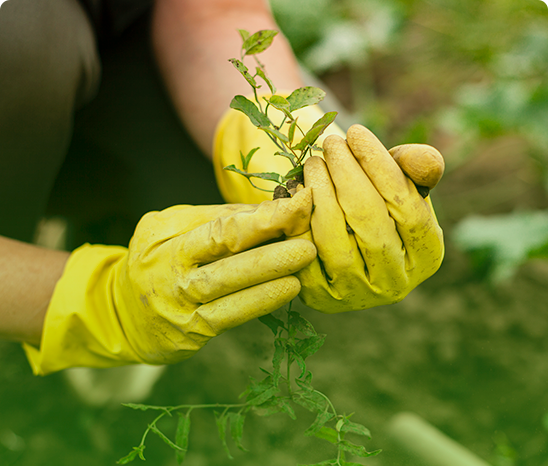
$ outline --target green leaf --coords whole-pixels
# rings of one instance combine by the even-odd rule
[[[279,155],[289,159],[290,160],[294,163],[295,161],[295,156],[292,154],[288,152],[282,151],[277,151],[273,154],[275,155]]]
[[[298,312],[291,311],[289,314],[289,325],[293,326],[302,333],[306,336],[316,336],[317,333],[311,323],[303,317]]]
[[[496,283],[511,278],[518,268],[522,264],[530,257],[539,255],[536,251],[542,251],[548,244],[548,211],[531,211],[489,216],[490,217],[474,216],[469,217],[458,223],[454,231],[453,237],[456,244],[460,249],[478,255],[483,252],[481,266],[488,269],[489,274]]]
[[[250,376],[250,382],[246,389],[240,396],[240,398],[246,397],[249,399],[256,397],[257,395],[274,386],[272,376],[269,376],[260,381],[258,381]]]
[[[133,447],[133,451],[131,452],[127,455],[117,461],[116,464],[127,464],[132,461],[136,459],[138,455],[140,459],[145,460],[144,456],[143,451],[146,446],[144,445],[139,446],[141,447]]]
[[[154,425],[150,425],[150,427],[151,431],[158,435],[161,439],[173,449],[177,451],[186,452],[185,450],[176,444],[172,441],[162,432]]]
[[[269,98],[265,98],[265,99],[270,105],[279,110],[283,112],[288,118],[292,118],[290,111],[290,103],[283,97],[278,95],[274,95]]]
[[[270,121],[259,109],[254,103],[245,97],[241,95],[237,95],[231,100],[230,107],[243,113],[248,116],[252,124],[258,127],[267,127],[271,125]]]
[[[250,74],[248,69],[243,63],[243,62],[237,59],[231,58],[233,59],[228,59],[246,80],[254,89],[260,88],[260,85],[258,85],[254,77]]]
[[[188,445],[190,429],[190,411],[188,411],[185,416],[178,412],[179,418],[178,423],[176,431],[175,442],[183,451],[177,451],[176,457],[178,464],[182,464],[184,460],[186,453],[188,450]]]
[[[311,146],[315,143],[318,138],[325,130],[336,118],[337,112],[328,112],[315,122],[314,124],[299,143],[292,148],[295,150],[305,150],[307,146]]]
[[[305,431],[304,435],[308,436],[312,436],[316,434],[322,427],[334,417],[333,413],[329,412],[326,410],[319,413],[316,418],[312,425]]]
[[[227,444],[226,439],[226,431],[228,418],[226,414],[220,414],[214,410],[215,419],[217,427],[220,440],[227,455],[229,459],[233,459]]]
[[[271,44],[274,38],[278,33],[278,31],[272,30],[261,30],[257,32],[246,38],[242,46],[245,55],[253,55],[262,52],[268,48]]]
[[[140,404],[132,403],[122,403],[122,406],[128,407],[132,409],[144,411],[151,410],[156,410],[163,411],[170,415],[171,417],[171,415],[170,411],[168,407],[158,406]]]
[[[242,167],[244,171],[247,171],[248,166],[253,156],[260,148],[261,147],[257,147],[252,149],[251,149],[245,157],[244,157],[242,152],[240,150],[240,155],[242,163]]]
[[[243,41],[244,41],[248,38],[250,34],[249,31],[242,29],[238,29],[238,31]]]
[[[283,413],[287,414],[291,419],[296,420],[296,415],[294,410],[288,402],[283,398],[274,397],[263,404],[256,409],[256,413],[261,416],[270,416],[274,414]]]
[[[284,180],[288,180],[293,179],[297,176],[301,174],[303,171],[303,165],[298,165],[287,172],[283,177]]]
[[[306,409],[312,412],[322,412],[326,410],[326,406],[327,402],[322,396],[317,393],[313,391],[304,390],[294,393],[293,401]],[[296,379],[298,385],[300,380]]]
[[[340,429],[341,432],[351,433],[364,436],[371,439],[371,434],[369,430],[364,426],[358,423],[352,422],[345,418],[344,423]]]
[[[321,334],[301,340],[296,344],[295,349],[301,356],[305,359],[314,354],[322,347],[324,343],[326,338],[326,334]]]
[[[290,104],[290,110],[291,112],[308,106],[317,104],[323,100],[326,94],[324,91],[318,88],[310,86],[308,86],[297,89],[291,93],[287,100]]]
[[[263,79],[268,86],[270,90],[271,93],[274,94],[276,93],[276,88],[274,84],[268,77],[265,72],[263,68],[259,67],[256,67],[256,74]]]
[[[273,397],[279,390],[277,386],[271,386],[271,387],[265,390],[261,393],[250,399],[246,401],[248,405],[254,406],[258,406],[264,403]]]
[[[318,432],[314,433],[314,436],[321,439],[325,440],[333,444],[337,444],[339,441],[339,435],[337,431],[331,428],[323,426]]]
[[[243,451],[248,451],[241,443],[243,435],[243,431],[245,419],[245,415],[239,412],[230,412],[228,415],[231,435],[236,447]]]
[[[293,359],[297,364],[298,365],[301,372],[298,376],[298,378],[302,378],[305,375],[306,371],[306,364],[304,358],[298,353],[294,347],[289,347],[288,345],[288,351],[290,351]]]
[[[272,361],[273,369],[273,380],[276,387],[281,376],[281,365],[285,355],[285,339],[276,338],[274,342],[275,349]]]
[[[275,182],[279,184],[281,183],[281,178],[279,174],[273,172],[265,173],[251,173],[238,169],[235,165],[231,165],[223,168],[226,170],[231,171],[241,174],[247,178],[251,178],[253,177],[262,179]]]
[[[297,125],[297,119],[295,119],[291,121],[288,133],[289,144],[291,145],[293,142],[295,132]]]
[[[270,134],[276,138],[277,138],[285,143],[289,143],[289,140],[287,136],[276,129],[268,126],[259,126],[260,129]]]
[[[275,317],[271,314],[267,314],[258,318],[259,321],[265,325],[269,327],[276,337],[278,333],[278,329],[284,329],[285,325],[283,321]]]
[[[367,451],[364,446],[355,444],[346,440],[341,440],[338,444],[338,448],[342,450],[350,453],[355,456],[364,457],[370,457],[379,454],[381,450],[377,450],[372,452]]]

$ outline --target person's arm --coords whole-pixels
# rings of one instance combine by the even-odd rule
[[[168,90],[179,116],[205,154],[211,157],[212,143],[215,129],[223,113],[228,109],[231,99],[237,94],[248,95],[251,89],[227,59],[237,57],[242,43],[237,29],[246,29],[253,33],[262,29],[279,29],[272,16],[268,3],[264,0],[156,0],[152,28],[152,39],[158,63]],[[302,86],[298,64],[286,39],[280,33],[269,49],[260,56],[271,78],[279,89],[292,90]]]
[[[37,345],[40,341],[45,314],[55,286],[63,271],[69,254],[65,252],[50,250],[28,244],[0,236],[0,297],[0,338],[22,341]]]

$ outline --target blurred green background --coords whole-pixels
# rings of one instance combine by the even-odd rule
[[[345,108],[349,121],[367,124],[388,147],[409,141],[432,144],[446,156],[447,174],[432,196],[447,242],[446,258],[439,272],[398,304],[344,315],[328,316],[301,309],[318,331],[329,334],[324,348],[309,361],[317,388],[330,396],[341,412],[356,412],[354,419],[368,426],[374,435],[367,449],[383,448],[382,455],[362,462],[374,466],[411,465],[391,442],[386,428],[391,417],[402,411],[413,411],[494,466],[548,466],[548,262],[546,258],[548,235],[548,7],[539,0],[272,0],[273,11],[302,63],[320,77]],[[19,345],[0,341],[0,465],[110,465],[137,445],[151,414],[133,411],[114,402],[92,407],[81,400],[62,373],[42,378],[33,377]],[[144,403],[159,404],[234,402],[245,387],[249,376],[260,377],[259,366],[268,367],[271,354],[271,332],[255,321],[215,339],[189,361],[167,368]],[[312,419],[303,411],[295,422],[280,414],[269,418],[249,418],[243,440],[251,453],[234,452],[235,460],[227,460],[220,445],[211,413],[195,413],[186,464],[190,466],[255,465],[275,466],[317,462],[331,456],[321,441],[301,435]],[[150,437],[146,453],[149,465],[175,465],[174,455],[160,439]],[[174,430],[174,420],[163,424],[167,432]],[[123,398],[123,383],[114,391]]]

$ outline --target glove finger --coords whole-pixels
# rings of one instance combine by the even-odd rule
[[[252,211],[239,213],[222,218],[218,218],[187,233],[182,237],[179,247],[179,254],[183,263],[190,267],[202,265],[246,250],[272,239],[278,238],[284,235],[289,237],[301,234],[309,229],[312,206],[312,191],[305,188],[291,198],[280,199],[273,201],[266,201],[260,204]]]
[[[361,281],[365,281],[365,265],[359,252],[354,236],[348,234],[345,216],[337,200],[336,192],[324,160],[318,157],[312,157],[307,160],[304,168],[305,184],[313,189],[314,209],[311,220],[311,227],[314,241],[318,251],[318,257],[322,264],[328,282],[335,286],[344,284],[349,287],[353,286],[355,281],[350,278],[358,274]]]
[[[407,254],[406,258],[407,262],[406,267],[409,270],[420,264],[425,264],[432,271],[420,270],[422,277],[427,273],[432,273],[439,268],[443,254],[443,239],[441,230],[435,219],[428,203],[421,197],[410,179],[406,177],[387,150],[371,131],[360,125],[354,125],[347,131],[347,140],[351,150],[377,190],[384,199],[391,217],[395,220],[397,230],[403,241]]]
[[[434,147],[423,144],[405,144],[394,147],[389,150],[390,154],[397,163],[402,171],[419,187],[427,188],[427,191],[434,188],[440,180],[443,174],[445,167],[445,163],[442,155]]]
[[[297,296],[301,288],[299,280],[293,276],[287,276],[251,287],[223,297],[199,307],[196,311],[209,326],[213,334],[218,335],[229,329],[236,327],[256,318],[270,313],[291,301]]]
[[[405,283],[406,279],[404,257],[402,250],[402,243],[395,226],[394,221],[390,216],[385,202],[373,185],[367,175],[361,168],[345,141],[337,136],[329,136],[324,142],[324,155],[335,186],[338,201],[344,212],[346,221],[353,230],[369,275],[369,282],[374,290],[386,293],[386,283]]]
[[[196,303],[206,303],[235,292],[255,285],[293,274],[312,262],[316,255],[316,249],[313,243],[304,239],[296,239],[276,243],[252,249],[189,271],[181,281],[180,285],[187,298]]]

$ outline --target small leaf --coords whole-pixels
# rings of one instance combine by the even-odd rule
[[[267,49],[271,44],[274,38],[278,33],[278,31],[272,30],[261,30],[257,32],[246,38],[241,48],[244,50],[245,55],[253,55],[261,52]]]
[[[162,432],[154,425],[150,426],[151,431],[158,435],[162,440],[172,448],[177,451],[186,451],[172,441]]]
[[[313,435],[319,438],[327,441],[333,444],[337,444],[339,441],[339,437],[338,432],[331,428],[323,426],[318,432],[317,432]]]
[[[237,447],[238,448],[243,451],[249,451],[242,445],[241,441],[243,436],[243,431],[245,419],[245,415],[239,412],[231,412],[228,414],[230,425],[230,429],[232,438]]]
[[[272,124],[269,119],[264,115],[254,103],[245,97],[241,95],[237,95],[231,100],[230,107],[243,113],[247,115],[250,120],[252,124],[258,127],[267,127]]]
[[[275,317],[271,314],[267,314],[258,318],[259,321],[265,325],[269,327],[276,337],[278,333],[278,329],[282,329],[286,328],[284,322],[279,319]]]
[[[364,436],[371,439],[371,434],[369,430],[364,426],[358,423],[352,422],[345,418],[345,422],[340,429],[341,432],[352,433]]]
[[[298,312],[291,311],[289,314],[289,324],[294,326],[298,330],[306,336],[316,336],[317,333],[311,323],[303,317]]]
[[[297,126],[297,119],[295,119],[291,121],[290,126],[288,133],[289,143],[292,144],[293,142],[295,131],[295,130]]]
[[[270,416],[274,414],[282,413],[286,413],[290,418],[294,420],[296,419],[296,415],[293,408],[291,406],[284,398],[278,398],[274,397],[263,404],[256,409],[256,413],[261,416]]]
[[[227,444],[226,439],[226,432],[228,417],[224,414],[220,414],[215,411],[214,413],[217,427],[219,436],[222,443],[224,449],[229,459],[233,459]]]
[[[178,423],[176,431],[175,442],[183,451],[177,451],[176,457],[178,464],[182,464],[184,460],[186,453],[188,450],[188,445],[190,429],[190,411],[188,411],[185,416],[178,412],[179,418]]]
[[[133,447],[133,451],[131,452],[127,455],[117,461],[116,464],[127,464],[132,461],[136,459],[138,455],[140,459],[145,460],[145,458],[143,454],[143,451],[145,447],[145,445],[141,445],[140,447]]]
[[[326,400],[320,395],[312,391],[303,391],[294,393],[293,401],[306,409],[312,412],[321,412],[325,411],[326,407]]]
[[[336,118],[337,112],[328,112],[315,122],[311,129],[307,132],[303,138],[297,145],[293,146],[293,150],[305,150],[307,146],[311,146],[315,143],[318,138],[325,130]]]
[[[301,340],[296,344],[295,349],[301,356],[305,359],[314,354],[322,347],[324,343],[326,338],[326,334],[321,334]]]
[[[293,179],[297,176],[303,173],[303,165],[298,165],[287,172],[283,177],[284,180],[288,180]]]
[[[163,411],[170,415],[171,416],[170,410],[168,407],[158,406],[140,404],[132,403],[122,403],[122,406],[128,407],[132,409],[144,411],[151,410],[156,410]]]
[[[287,100],[290,104],[290,110],[291,112],[308,106],[317,104],[323,100],[326,94],[324,91],[318,88],[309,86],[297,89],[291,93]]]
[[[254,177],[278,183],[281,183],[280,175],[276,173],[272,172],[266,173],[249,173],[241,170],[235,167],[235,165],[231,165],[224,168],[225,170],[232,171],[240,174],[248,178]]]
[[[246,171],[253,155],[260,149],[260,147],[256,147],[256,148],[251,149],[245,157],[243,155],[241,151],[240,150],[240,155],[242,163],[243,170]]]
[[[290,104],[289,103],[284,97],[278,95],[274,95],[269,98],[265,98],[266,101],[272,106],[277,109],[281,111],[289,118],[291,118],[290,108]]]
[[[233,59],[228,59],[246,80],[254,89],[260,88],[260,85],[258,85],[254,77],[250,74],[248,69],[243,63],[243,62],[237,59],[231,58]]]
[[[297,364],[302,372],[298,375],[298,379],[304,376],[306,372],[306,364],[304,358],[296,351],[294,347],[289,347],[288,345],[288,351],[291,352],[291,355],[293,359]]]
[[[285,339],[276,338],[274,342],[275,349],[272,361],[273,369],[273,380],[276,387],[281,376],[281,364],[284,358],[285,354]]]
[[[271,376],[269,376],[260,381],[258,381],[250,376],[250,382],[246,389],[240,396],[240,398],[246,397],[249,399],[256,397],[257,395],[274,386],[273,381]]]
[[[249,31],[242,29],[238,29],[238,31],[243,41],[244,41],[248,38],[250,34]]]
[[[277,151],[273,154],[275,155],[279,155],[284,157],[287,158],[293,162],[295,162],[295,156],[292,154],[288,152],[282,151]]]
[[[268,126],[259,126],[260,129],[270,134],[276,138],[277,138],[285,143],[289,143],[289,140],[287,136],[276,129]]]
[[[338,448],[341,450],[346,451],[350,453],[355,456],[364,457],[369,457],[374,456],[380,453],[380,449],[372,452],[368,452],[364,446],[355,444],[346,440],[341,440],[338,444]]]
[[[264,403],[270,399],[279,391],[278,387],[274,386],[272,386],[256,396],[246,401],[248,405],[254,406],[258,406]]]
[[[333,413],[329,412],[326,410],[319,413],[316,418],[312,425],[305,431],[304,435],[309,436],[315,435],[322,427],[334,417]]]
[[[263,79],[268,86],[270,90],[271,93],[274,94],[276,93],[276,88],[274,84],[268,77],[266,74],[264,69],[260,67],[256,67],[256,74]]]

